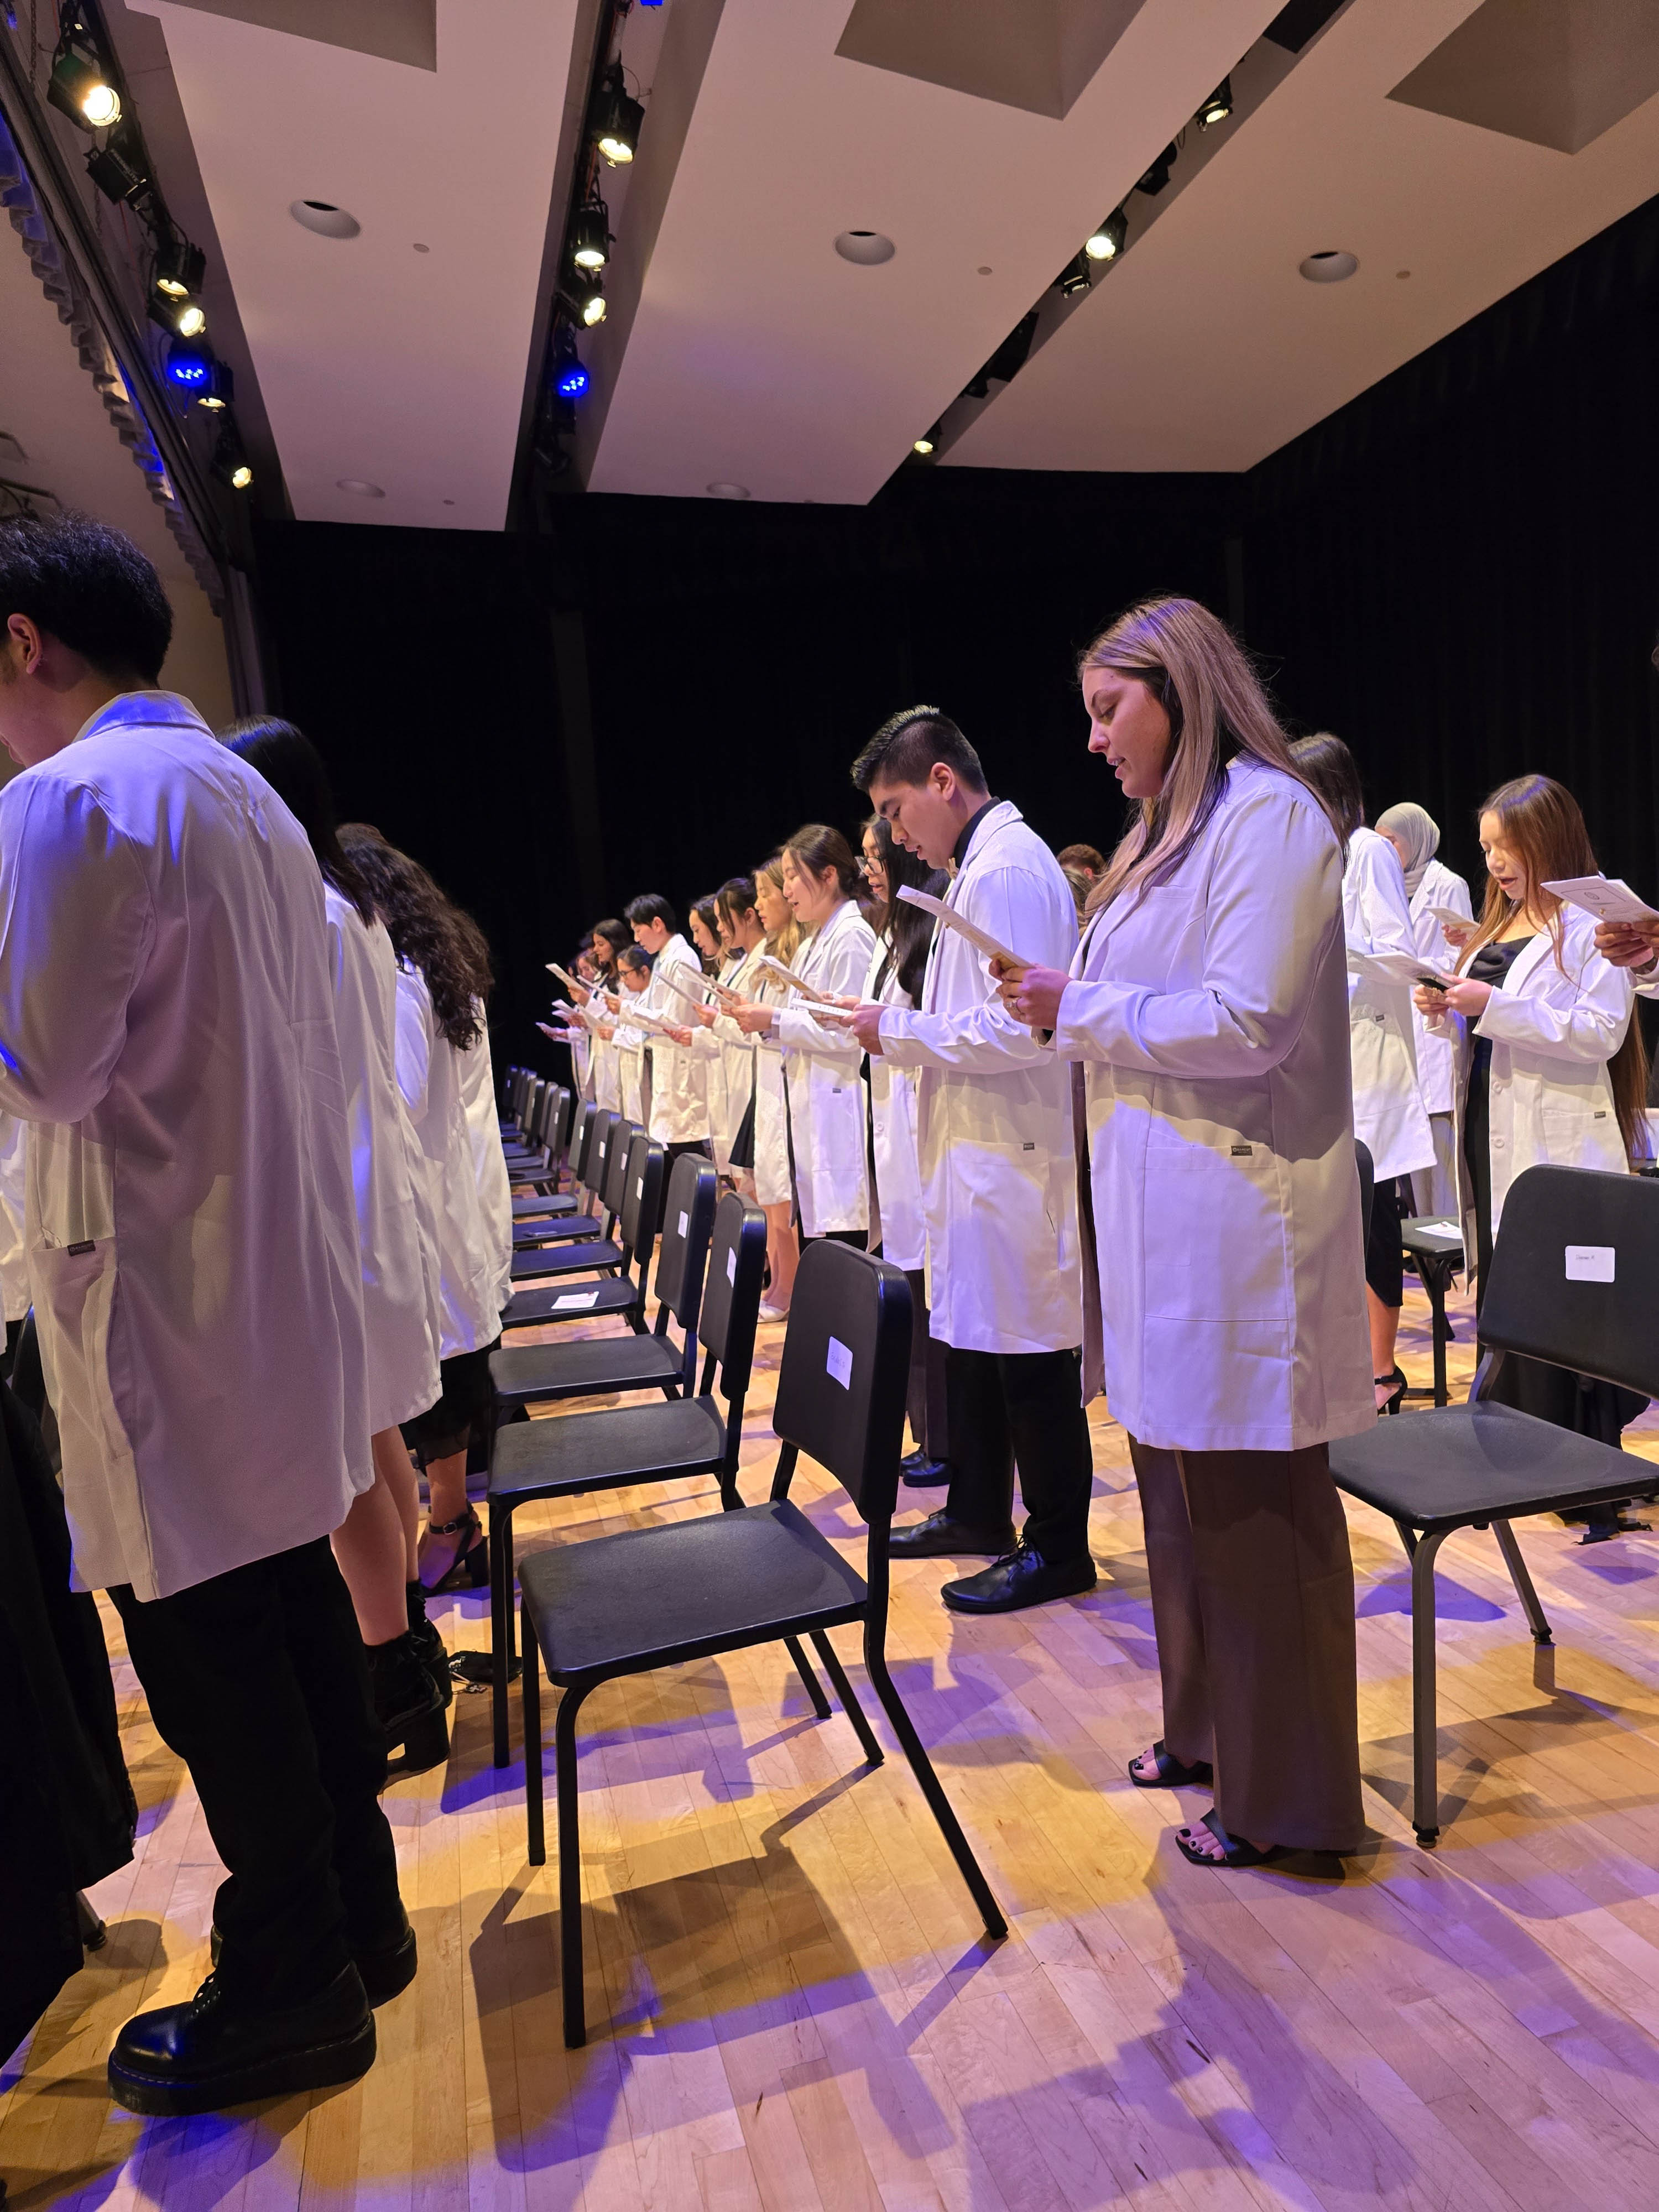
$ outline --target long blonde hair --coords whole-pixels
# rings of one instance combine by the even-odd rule
[[[767,934],[763,949],[787,965],[792,963],[804,936],[802,926],[792,911],[787,923],[775,934]],[[782,857],[781,853],[757,866],[753,872],[754,880],[757,886],[763,880],[781,897],[783,894]]]
[[[1245,753],[1287,775],[1310,792],[1329,817],[1329,808],[1296,761],[1252,663],[1226,626],[1202,604],[1182,597],[1146,600],[1125,611],[1088,647],[1079,661],[1079,676],[1102,666],[1143,683],[1162,703],[1170,720],[1174,752],[1158,798],[1141,801],[1140,812],[1115,850],[1088,897],[1090,915],[1129,890],[1143,891],[1172,875],[1200,835],[1222,794],[1228,763]]]

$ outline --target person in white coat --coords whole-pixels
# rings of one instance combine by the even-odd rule
[[[1437,858],[1440,828],[1424,807],[1403,801],[1382,811],[1376,826],[1395,848],[1401,864],[1416,951],[1439,969],[1453,968],[1465,936],[1453,926],[1456,944],[1447,935],[1446,914],[1460,916],[1473,933],[1473,909],[1468,884]],[[1419,1216],[1457,1218],[1455,1156],[1455,1054],[1449,1040],[1430,1028],[1426,1017],[1413,1005],[1414,1042],[1419,1085],[1435,1150],[1434,1166],[1412,1176],[1413,1210]]]
[[[1365,1263],[1376,1404],[1379,1412],[1398,1413],[1407,1382],[1395,1358],[1405,1274],[1400,1222],[1411,1204],[1410,1176],[1433,1168],[1434,1146],[1418,1077],[1411,982],[1358,966],[1350,959],[1350,1036],[1355,1133],[1370,1152],[1374,1185]],[[1342,739],[1324,732],[1297,741],[1291,749],[1299,769],[1320,795],[1346,841],[1343,895],[1345,930],[1351,955],[1413,956],[1416,947],[1401,866],[1394,845],[1364,823],[1363,794],[1357,765]]]
[[[728,878],[716,895],[723,957],[708,1002],[693,1014],[702,1048],[719,1054],[719,1082],[709,1085],[711,1099],[718,1094],[723,1103],[723,1120],[711,1130],[715,1163],[738,1190],[753,1196],[754,1138],[755,1041],[739,1029],[728,1011],[732,1000],[756,995],[762,976],[754,956],[764,945],[764,931],[757,911],[755,885],[750,877]]]
[[[917,1009],[866,1006],[855,1017],[856,1033],[870,1056],[917,1073],[917,1138],[926,1225],[930,1329],[945,1345],[952,1477],[944,1508],[891,1538],[898,1557],[990,1551],[994,1565],[944,1586],[943,1601],[955,1610],[999,1613],[1088,1591],[1097,1579],[1087,1539],[1093,1462],[1082,1393],[1083,1308],[1071,1086],[1066,1069],[1000,1001],[983,953],[942,923],[932,941]],[[955,723],[934,708],[915,708],[889,719],[854,763],[852,777],[901,843],[933,867],[956,866],[946,903],[1000,944],[1047,966],[1065,966],[1078,941],[1074,899],[1054,857],[1011,802],[993,799],[977,753]],[[1016,1468],[1028,1517],[1017,1543],[1011,1516]]]
[[[786,1318],[799,1255],[791,1173],[787,1102],[781,1052],[773,1017],[793,995],[789,987],[761,965],[762,955],[791,966],[799,951],[803,933],[784,892],[781,856],[775,856],[754,870],[755,911],[763,933],[736,987],[738,994],[727,1005],[727,1018],[753,1048],[753,1119],[748,1144],[755,1197],[767,1219],[769,1281],[759,1318],[770,1324]]]
[[[375,1705],[390,1750],[404,1746],[407,1771],[437,1765],[448,1753],[446,1708],[453,1695],[447,1652],[426,1615],[416,1560],[419,1510],[415,1479],[398,1425],[422,1413],[439,1395],[440,1329],[435,1254],[430,1215],[416,1189],[416,1145],[396,1078],[397,957],[362,878],[340,846],[330,781],[319,755],[297,726],[271,716],[238,721],[221,734],[231,750],[264,777],[303,829],[323,876],[336,1018],[352,1146],[353,1180],[368,1362],[368,1414],[376,1482],[357,1498],[332,1542],[350,1591],[369,1662]]]
[[[643,1006],[647,1001],[652,974],[650,957],[641,946],[629,945],[617,957],[615,1011],[607,1010],[607,1019],[599,1034],[614,1049],[617,1068],[618,1109],[635,1126],[646,1127],[649,1115],[650,1079],[645,1029],[628,1021],[629,1003],[636,998]]]
[[[21,1329],[30,1304],[25,1233],[27,1159],[27,1123],[15,1115],[0,1111],[0,1298],[5,1322],[5,1370],[8,1376]]]
[[[374,2024],[355,1952],[401,1987],[416,1970],[390,1830],[376,1800],[386,1764],[356,1617],[327,1540],[373,1479],[346,1097],[336,1037],[321,879],[304,835],[260,778],[226,750],[187,701],[156,689],[172,614],[150,562],[119,532],[76,515],[0,523],[0,738],[24,769],[0,793],[0,1109],[29,1122],[27,1244],[44,1370],[60,1430],[65,1500],[82,1583],[109,1590],[157,1729],[187,1764],[228,1880],[216,1895],[219,1968],[193,1999],[143,2012],[121,2029],[108,2060],[112,2093],[131,2110],[166,2116],[356,2078],[374,2057]]]
[[[1458,1055],[1460,1205],[1467,1248],[1476,1255],[1477,1318],[1507,1189],[1528,1166],[1547,1164],[1627,1173],[1635,1153],[1645,1151],[1646,1060],[1628,975],[1596,950],[1595,918],[1580,908],[1564,906],[1543,884],[1599,872],[1582,815],[1571,794],[1549,777],[1528,775],[1507,783],[1488,797],[1479,820],[1488,871],[1488,892],[1479,927],[1459,957],[1460,977],[1443,992],[1420,990],[1416,1001],[1424,1016],[1454,1041]],[[1613,1445],[1642,1403],[1634,1395],[1540,1362],[1510,1357],[1495,1378],[1497,1400]]]
[[[662,895],[647,892],[629,901],[623,912],[637,945],[650,957],[653,970],[641,1006],[672,1025],[677,1034],[668,1036],[653,1029],[646,1036],[645,1048],[650,1075],[647,1126],[650,1137],[664,1145],[671,1159],[687,1151],[708,1154],[710,1127],[704,1064],[687,1025],[688,1003],[662,979],[672,973],[694,989],[702,980],[702,965],[686,939],[679,933],[674,909]]]
[[[702,966],[702,998],[697,1005],[682,998],[680,1012],[690,1040],[690,1048],[702,1063],[703,1088],[708,1110],[710,1152],[719,1174],[730,1182],[732,1142],[736,1131],[732,1100],[728,1091],[726,1060],[714,1027],[719,1003],[712,987],[716,982],[727,983],[741,963],[741,954],[734,954],[720,894],[715,893],[693,902],[688,928]],[[736,1104],[738,1117],[747,1101],[747,1092]],[[682,979],[695,991],[699,986],[691,979]]]
[[[1080,671],[1091,739],[1140,813],[1110,861],[1069,974],[1028,970],[1004,985],[1008,1006],[1085,1068],[1107,1388],[1113,1413],[1128,1431],[1143,1511],[1164,1700],[1164,1735],[1129,1768],[1137,1786],[1215,1786],[1214,1811],[1177,1835],[1182,1854],[1200,1865],[1255,1865],[1279,1846],[1346,1852],[1361,1843],[1353,1584],[1346,1519],[1328,1464],[1328,1442],[1371,1426],[1358,1181],[1353,1139],[1340,833],[1301,775],[1252,667],[1226,628],[1198,603],[1170,599],[1131,608],[1089,648]]]

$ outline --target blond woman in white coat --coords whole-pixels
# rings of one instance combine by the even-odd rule
[[[1419,991],[1418,1007],[1455,1042],[1458,1054],[1460,1208],[1477,1271],[1477,1314],[1508,1188],[1528,1167],[1543,1164],[1628,1172],[1634,1152],[1645,1152],[1646,1063],[1628,975],[1597,951],[1595,918],[1542,889],[1545,882],[1598,872],[1583,817],[1571,793],[1550,778],[1528,775],[1503,786],[1486,801],[1479,823],[1489,884],[1481,921],[1459,957],[1460,977],[1443,992]],[[1510,1358],[1498,1374],[1494,1395],[1520,1409],[1616,1444],[1620,1430],[1640,1407],[1630,1395],[1535,1361]]]
[[[704,1063],[685,1021],[690,1011],[686,1000],[662,980],[670,972],[693,989],[702,981],[702,966],[687,939],[678,933],[673,908],[659,894],[647,893],[631,899],[623,911],[636,943],[652,958],[653,972],[641,1006],[674,1026],[675,1035],[650,1030],[644,1045],[649,1070],[647,1127],[650,1137],[664,1145],[672,1158],[685,1151],[708,1152],[710,1126]]]
[[[1425,809],[1413,802],[1401,802],[1379,815],[1376,828],[1393,844],[1401,860],[1416,951],[1439,969],[1450,969],[1473,927],[1473,908],[1468,883],[1437,858],[1440,828]],[[1440,1218],[1456,1218],[1455,1054],[1450,1040],[1430,1027],[1426,1017],[1413,1005],[1414,1040],[1419,1085],[1435,1149],[1434,1166],[1412,1176],[1414,1212]],[[1468,932],[1454,927],[1455,945],[1442,916],[1448,914],[1462,916]]]
[[[1068,1073],[1000,1003],[983,953],[942,923],[931,945],[917,1009],[863,1007],[855,1030],[870,1055],[917,1072],[918,1152],[927,1236],[930,1329],[945,1345],[952,1475],[944,1509],[892,1536],[896,1557],[990,1552],[994,1565],[944,1586],[941,1600],[955,1611],[1002,1612],[1085,1593],[1096,1582],[1086,1526],[1093,1467],[1081,1383],[1082,1299],[1071,1090]],[[1012,802],[993,798],[977,752],[951,718],[925,706],[890,717],[854,763],[852,775],[901,843],[932,867],[956,866],[945,903],[1001,944],[1053,966],[1069,960],[1077,939],[1075,900],[1055,860]],[[1015,1467],[1028,1516],[1018,1540],[1012,1521]]]
[[[753,995],[761,979],[752,957],[763,944],[765,935],[756,908],[754,884],[750,878],[732,878],[716,894],[723,957],[708,1002],[692,1014],[702,1051],[719,1054],[719,1081],[710,1083],[709,1096],[722,1100],[721,1117],[710,1132],[716,1165],[741,1192],[752,1196],[755,1042],[738,1027],[726,1010],[732,999]]]
[[[696,1005],[676,991],[670,995],[679,1001],[676,1012],[687,1031],[690,1050],[701,1064],[701,1081],[708,1114],[710,1154],[720,1176],[729,1175],[731,1143],[734,1133],[724,1058],[712,1025],[718,1004],[711,985],[736,971],[717,894],[695,900],[688,921],[690,937],[702,966],[700,978],[676,978],[702,995]]]
[[[1418,1079],[1411,984],[1365,971],[1351,962],[1349,978],[1351,1051],[1355,1132],[1370,1154],[1375,1182],[1365,1261],[1375,1395],[1378,1411],[1398,1413],[1407,1382],[1394,1358],[1403,1295],[1403,1253],[1400,1231],[1402,1199],[1410,1206],[1409,1176],[1433,1167],[1434,1145]],[[1351,955],[1413,956],[1415,945],[1401,865],[1393,844],[1363,823],[1363,797],[1358,769],[1345,743],[1328,732],[1297,741],[1291,749],[1299,770],[1318,793],[1346,841],[1343,896],[1345,930]]]
[[[782,1051],[797,1213],[804,1241],[829,1236],[864,1247],[867,1243],[871,1218],[866,1135],[866,1109],[860,1069],[863,1054],[844,1025],[820,1023],[804,996],[788,992],[776,1013],[773,1030]],[[854,997],[863,983],[873,948],[874,936],[854,895],[859,885],[857,866],[844,836],[827,824],[800,828],[784,845],[781,856],[784,894],[805,935],[793,966],[804,981],[833,999]]]
[[[1138,1787],[1215,1785],[1215,1810],[1177,1837],[1182,1854],[1202,1866],[1256,1864],[1279,1845],[1344,1852],[1361,1843],[1353,1587],[1346,1517],[1328,1466],[1328,1441],[1371,1425],[1358,1172],[1353,1146],[1340,837],[1321,801],[1301,777],[1253,669],[1226,628],[1197,603],[1173,599],[1133,607],[1088,649],[1081,670],[1091,751],[1103,755],[1140,813],[1109,863],[1070,975],[1031,970],[1005,985],[1006,1003],[1085,1069],[1109,1399],[1128,1433],[1143,1510],[1164,1698],[1164,1735],[1129,1768]]]
[[[774,856],[754,871],[755,908],[763,935],[751,953],[741,981],[741,995],[730,1001],[727,1013],[736,1030],[753,1044],[753,1120],[750,1142],[754,1195],[767,1217],[769,1282],[760,1318],[772,1323],[787,1316],[799,1253],[790,1164],[787,1097],[775,1017],[793,994],[760,964],[763,954],[790,966],[799,952],[802,932],[784,891],[781,856]]]

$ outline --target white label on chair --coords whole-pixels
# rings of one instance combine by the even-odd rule
[[[642,1176],[636,1182],[636,1198],[642,1200],[644,1189],[644,1177]]]
[[[726,1256],[726,1277],[729,1284],[735,1285],[736,1259],[735,1248],[728,1250]]]
[[[681,1212],[678,1216],[678,1236],[684,1239],[689,1234],[689,1218],[687,1212]]]
[[[596,1306],[599,1292],[595,1290],[582,1293],[570,1293],[559,1296],[554,1302],[555,1311],[587,1310]]]
[[[1615,1248],[1593,1245],[1569,1245],[1565,1247],[1565,1277],[1567,1280],[1612,1283],[1615,1280]]]
[[[832,1335],[829,1340],[826,1358],[826,1370],[842,1387],[850,1389],[853,1369],[853,1356],[849,1348]]]

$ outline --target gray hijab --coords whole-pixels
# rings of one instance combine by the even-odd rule
[[[1425,809],[1413,802],[1404,802],[1388,808],[1377,819],[1376,825],[1378,832],[1398,841],[1404,850],[1402,856],[1406,886],[1408,896],[1414,895],[1423,881],[1428,865],[1437,854],[1440,836],[1438,826]]]

